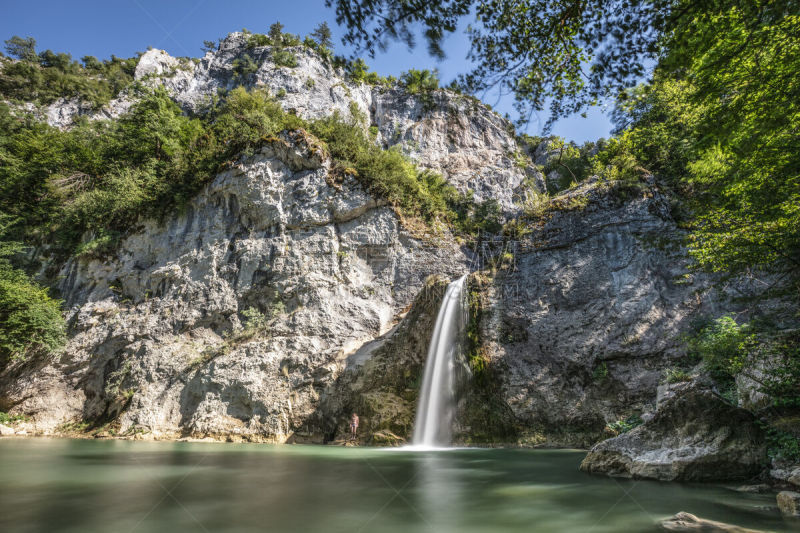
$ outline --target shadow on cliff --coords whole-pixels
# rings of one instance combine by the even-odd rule
[[[494,357],[507,367],[504,396],[510,400],[520,423],[542,443],[585,447],[603,438],[606,423],[638,413],[655,402],[656,390],[666,368],[683,362],[686,352],[681,340],[702,303],[695,289],[675,282],[676,266],[688,261],[680,249],[660,248],[647,241],[664,237],[664,224],[656,219],[627,219],[615,224],[579,227],[575,234],[556,236],[557,244],[521,253],[514,264],[496,277],[490,290],[491,309],[481,327],[496,346]]]

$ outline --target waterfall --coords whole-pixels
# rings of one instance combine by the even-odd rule
[[[444,299],[439,310],[429,347],[415,424],[412,442],[414,446],[434,447],[450,445],[452,425],[455,409],[455,375],[456,359],[463,345],[467,313],[466,290],[466,274],[448,285]]]

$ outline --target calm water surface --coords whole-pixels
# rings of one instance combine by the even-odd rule
[[[419,532],[619,532],[656,531],[656,521],[680,511],[770,531],[797,531],[798,524],[784,521],[776,510],[774,495],[743,494],[721,486],[671,484],[646,481],[615,480],[586,475],[577,470],[584,453],[572,451],[467,449],[427,452],[311,446],[30,439],[1,439],[0,444],[0,532],[173,532],[177,531],[240,532]]]

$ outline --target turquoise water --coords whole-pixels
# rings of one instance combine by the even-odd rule
[[[777,531],[789,531],[798,524],[783,521],[775,508],[775,495],[744,494],[719,486],[616,480],[586,475],[577,470],[584,453],[559,450],[497,450],[467,449],[427,452],[313,446],[72,440],[62,439],[0,439],[0,532],[173,532],[177,531],[242,532],[521,532],[617,532],[656,531],[656,521],[680,511],[744,526]]]

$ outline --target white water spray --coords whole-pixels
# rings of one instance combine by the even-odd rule
[[[462,348],[467,315],[466,288],[466,274],[455,281],[451,282],[448,286],[436,320],[434,331],[429,347],[415,424],[412,442],[414,446],[429,447],[449,446],[451,440],[452,424],[455,411],[455,375],[456,359]]]

